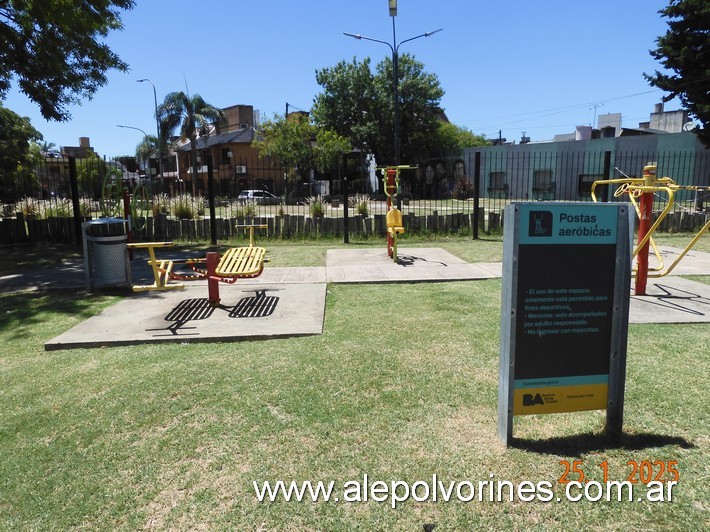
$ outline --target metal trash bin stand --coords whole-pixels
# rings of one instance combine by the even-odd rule
[[[128,260],[126,220],[122,218],[101,218],[82,223],[83,244],[85,277],[88,291],[92,291],[96,288],[115,286],[131,286],[129,258]]]

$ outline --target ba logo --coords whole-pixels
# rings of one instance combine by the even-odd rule
[[[553,222],[553,216],[551,211],[530,211],[529,216],[529,237],[547,237],[552,236]]]
[[[539,393],[534,395],[530,394],[523,394],[523,406],[544,405],[544,401]]]

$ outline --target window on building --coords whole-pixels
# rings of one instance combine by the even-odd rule
[[[550,200],[555,198],[556,183],[553,180],[553,174],[552,170],[537,170],[533,172],[533,197],[538,200]]]
[[[578,181],[578,194],[580,198],[585,199],[591,199],[591,192],[592,186],[595,181],[602,180],[603,176],[596,174],[580,174]]]
[[[220,160],[221,164],[230,164],[231,160],[232,153],[230,148],[222,148],[221,151],[221,155]]]
[[[506,172],[502,171],[489,172],[489,184],[488,188],[489,196],[493,198],[502,198],[507,199],[509,196],[509,186],[506,180]]]

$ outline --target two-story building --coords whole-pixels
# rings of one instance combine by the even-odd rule
[[[235,105],[222,109],[225,115],[217,134],[215,127],[210,135],[198,137],[196,142],[198,174],[195,188],[198,193],[205,194],[208,186],[208,165],[212,166],[216,195],[236,195],[242,189],[264,189],[274,193],[282,191],[283,175],[280,167],[272,165],[269,158],[259,159],[257,150],[251,146],[256,134],[255,113],[251,105]],[[188,140],[176,149],[178,160],[178,173],[187,191],[192,190],[193,167],[191,157],[191,148]]]

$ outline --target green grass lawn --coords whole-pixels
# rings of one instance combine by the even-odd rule
[[[422,530],[425,524],[436,524],[436,530],[469,529],[699,530],[708,527],[709,423],[707,401],[710,324],[630,326],[624,435],[620,444],[603,437],[604,412],[519,417],[515,422],[516,444],[506,450],[496,438],[500,307],[500,280],[466,282],[376,285],[332,285],[328,288],[324,334],[314,337],[217,344],[158,345],[44,352],[43,343],[116,301],[116,297],[67,292],[5,294],[0,297],[0,529],[223,529]],[[628,502],[403,502],[393,510],[388,502],[257,502],[252,481],[335,481],[338,487],[351,480],[428,481],[434,474],[445,482],[497,480],[551,482],[556,496],[564,496],[558,481],[565,461],[579,460],[590,479],[602,480],[600,462],[608,462],[610,480],[624,480],[632,471],[628,462],[677,461],[680,478],[672,503]],[[336,242],[301,242],[268,243],[275,265],[315,265]],[[453,239],[413,240],[402,245],[441,246],[468,260],[500,260],[501,239],[479,242]]]

